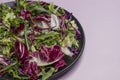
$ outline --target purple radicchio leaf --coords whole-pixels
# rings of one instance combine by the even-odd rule
[[[41,14],[35,17],[33,17],[33,20],[38,21],[43,21],[47,23],[49,23],[51,19],[51,16],[47,14]]]
[[[65,22],[66,16],[65,14],[61,16],[61,26],[62,34],[64,34],[66,30]]]
[[[37,26],[35,26],[34,29],[34,31],[38,32],[41,31],[45,30],[50,31],[55,27],[43,28],[41,28]]]
[[[48,48],[44,46],[41,46],[40,53],[40,58],[44,61],[48,62],[52,62],[58,59],[61,59],[64,55],[61,50],[60,46],[56,45],[54,47]]]
[[[7,66],[9,63],[7,57],[0,55],[0,64]]]
[[[79,30],[74,27],[73,27],[76,33],[76,37],[79,39],[81,36],[81,34]]]
[[[15,33],[19,33],[24,30],[24,26],[25,27],[23,23],[20,23],[20,25],[17,29],[15,26],[11,26],[11,30],[10,28],[11,32]]]
[[[24,61],[24,59],[25,61],[28,55],[28,53],[26,45],[18,41],[16,41],[15,44],[15,49],[20,63],[23,63]]]
[[[80,38],[81,34],[80,31],[73,26],[74,29],[76,33],[76,37],[79,38]],[[70,14],[66,15],[66,19],[71,20],[72,18],[72,13],[68,13]]]
[[[35,39],[35,34],[33,30],[31,30],[28,36],[28,38],[30,41],[34,41]]]
[[[19,25],[21,26],[16,29],[17,32],[22,32],[20,31],[24,30],[25,25],[22,23]]]
[[[9,65],[9,60],[7,59],[8,58],[2,55],[0,55],[0,64],[3,66],[0,66],[0,70],[4,68],[2,67]],[[0,72],[0,78],[5,72],[4,71],[2,72]]]
[[[53,60],[59,59],[63,57],[63,54],[60,47],[61,46],[55,45],[50,52],[49,57],[50,57],[50,61],[55,61]]]
[[[78,54],[78,49],[76,48],[70,48],[69,46],[69,49],[72,53],[77,54]]]
[[[40,52],[39,51],[35,51],[35,52],[30,53],[28,57],[28,59],[32,61],[31,59],[35,58],[40,61]]]
[[[31,62],[27,60],[26,60],[23,65],[21,69],[21,72],[25,75],[26,75],[30,76],[32,80],[36,80],[38,76],[37,76],[40,71],[36,62]]]
[[[52,64],[60,60],[64,55],[61,50],[60,47],[61,46],[56,45],[52,47],[48,47],[41,45],[43,46],[41,46],[39,51],[37,51],[30,53],[28,57],[31,63],[32,62],[36,62],[38,66],[44,66]]]
[[[70,14],[66,15],[66,19],[71,20],[72,18],[72,13],[68,13]]]
[[[58,69],[67,65],[65,61],[61,59],[60,61],[59,59],[59,61],[55,63],[55,68]]]
[[[49,50],[50,52],[51,48],[48,49],[47,47],[43,46],[41,46],[40,49],[40,56],[41,60],[48,62],[49,62],[50,58],[49,60]]]
[[[25,20],[28,19],[31,13],[30,11],[25,11],[23,8],[20,12],[20,15],[18,16],[22,16]]]
[[[32,58],[34,57],[38,57],[39,55],[37,51],[35,52],[30,54],[25,57],[24,56],[24,61],[22,61],[23,66],[21,67],[20,72],[22,72],[22,74],[30,76],[32,80],[36,80],[38,76],[36,75],[38,75],[40,71],[36,62],[35,61],[31,61]]]

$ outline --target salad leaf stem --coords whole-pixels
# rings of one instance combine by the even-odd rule
[[[30,19],[33,25],[35,24],[35,23],[32,18],[32,16],[30,16]]]
[[[29,46],[27,36],[27,26],[25,26],[24,32],[26,45],[27,45],[27,49],[29,50],[30,49]]]
[[[7,70],[16,65],[18,62],[17,61],[13,63],[0,70],[0,72],[6,71]]]
[[[20,6],[19,4],[19,0],[16,0],[16,3],[17,9],[20,9],[19,5]]]
[[[18,40],[23,43],[24,43],[24,39],[21,38],[15,35],[13,35],[13,39],[14,37],[16,41],[16,38]]]

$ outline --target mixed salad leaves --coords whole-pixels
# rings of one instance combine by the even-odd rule
[[[65,67],[67,64],[63,59],[64,56],[70,56],[72,59],[72,56],[78,54],[79,43],[80,33],[78,29],[77,25],[73,19],[72,21],[72,15],[71,13],[69,14],[64,11],[64,9],[57,7],[52,3],[49,4],[45,2],[41,1],[32,1],[20,0],[16,0],[16,6],[12,8],[4,4],[1,4],[0,9],[0,76],[1,76],[7,73],[14,77],[15,79],[20,80],[35,80],[39,78],[39,77],[43,79],[41,80],[45,80],[47,79],[60,69],[61,67]]]

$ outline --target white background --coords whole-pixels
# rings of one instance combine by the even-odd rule
[[[84,52],[81,58],[77,63],[72,69],[72,70],[58,80],[120,80],[120,0],[42,0],[45,1],[50,2],[54,2],[55,4],[64,8],[73,13],[73,14],[79,21],[83,27],[84,31],[85,31],[86,43]],[[6,2],[11,1],[13,0],[0,0],[0,2]]]

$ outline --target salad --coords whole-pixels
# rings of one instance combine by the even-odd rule
[[[42,80],[46,80],[55,73],[67,65],[66,61],[62,58],[65,56],[69,56],[71,59],[74,55],[78,54],[79,43],[78,39],[79,40],[81,36],[76,23],[72,18],[72,13],[68,13],[61,8],[62,7],[57,7],[52,3],[48,3],[41,1],[32,1],[20,0],[16,0],[16,2],[15,7],[10,7],[4,4],[1,4],[0,9],[0,76],[2,76],[7,73],[7,74],[11,75],[14,79],[21,80],[37,80],[35,79],[41,78]]]

